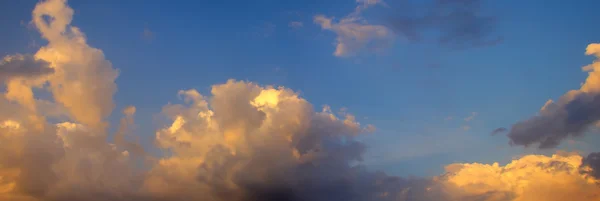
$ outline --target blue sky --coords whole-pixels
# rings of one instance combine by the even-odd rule
[[[351,0],[316,1],[217,1],[213,2],[181,1],[169,4],[159,1],[104,1],[70,1],[75,13],[73,24],[81,28],[87,35],[89,44],[103,50],[106,56],[121,73],[117,81],[119,88],[115,100],[118,109],[134,104],[138,110],[136,122],[141,125],[151,125],[164,103],[177,101],[177,90],[195,88],[207,95],[211,85],[224,82],[230,78],[253,81],[262,84],[282,85],[297,91],[317,107],[326,104],[337,110],[344,107],[362,123],[375,125],[378,129],[375,134],[364,139],[370,147],[368,165],[398,175],[437,175],[449,162],[505,162],[512,157],[537,150],[509,147],[507,138],[501,135],[491,137],[489,132],[499,127],[507,127],[536,113],[548,99],[556,99],[570,89],[577,89],[587,75],[579,69],[593,60],[583,54],[588,43],[599,42],[600,27],[595,25],[600,14],[592,9],[600,6],[599,1],[583,0],[570,4],[563,1],[487,1],[485,8],[500,20],[494,33],[504,38],[503,42],[493,46],[463,50],[452,50],[431,42],[413,43],[398,40],[382,52],[375,53],[367,50],[351,57],[337,57],[333,55],[336,34],[322,28],[313,22],[313,16],[320,14],[340,19],[353,11],[357,4]],[[0,54],[7,55],[15,52],[34,53],[43,43],[36,31],[26,25],[31,19],[30,13],[37,1],[23,0],[0,3],[1,23]],[[372,23],[384,23],[384,13],[392,13],[391,8],[383,6],[374,6],[361,14]],[[589,145],[599,141],[589,134],[580,144],[560,148],[593,151]],[[148,126],[137,131],[150,143],[155,128]],[[298,28],[289,27],[290,22],[302,22],[303,26]],[[110,120],[116,124],[120,114],[116,112]],[[468,122],[466,119],[475,112],[474,118]]]

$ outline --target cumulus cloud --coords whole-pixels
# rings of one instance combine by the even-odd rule
[[[320,25],[323,30],[329,30],[337,34],[334,55],[340,57],[347,57],[355,55],[365,48],[376,49],[381,49],[390,46],[394,40],[394,36],[391,30],[382,25],[374,25],[370,24],[364,19],[360,15],[363,10],[373,5],[380,4],[384,1],[376,0],[357,0],[358,5],[354,12],[336,22],[335,18],[322,15],[316,15],[314,18],[314,22],[319,25]]]
[[[600,61],[600,44],[591,44],[587,46],[586,55],[592,55],[596,57],[593,63],[582,68],[588,72],[588,77],[579,90],[572,90],[566,93],[555,102],[551,100],[547,101],[537,115],[513,125],[508,134],[511,144],[528,146],[532,144],[538,144],[538,148],[553,148],[559,145],[561,141],[569,137],[573,137],[582,136],[588,129],[600,120],[600,108],[597,108],[600,104]]]
[[[13,78],[30,78],[49,74],[55,71],[49,67],[49,63],[39,59],[36,59],[31,55],[14,54],[14,55],[5,56],[1,62],[0,60],[0,81],[7,80]]]
[[[263,86],[250,82],[230,80],[225,83],[214,85],[207,96],[193,89],[178,91],[181,102],[164,106],[160,115],[169,120],[155,132],[155,146],[165,151],[159,156],[148,155],[140,145],[129,139],[134,134],[136,109],[133,105],[122,109],[123,116],[112,141],[106,139],[109,135],[105,119],[113,110],[112,97],[116,90],[115,80],[118,73],[104,57],[102,51],[89,46],[82,32],[71,24],[73,11],[64,0],[49,0],[38,3],[33,13],[35,25],[49,43],[38,51],[35,57],[47,62],[56,71],[46,76],[10,83],[0,100],[0,200],[22,201],[131,201],[204,200],[208,201],[323,200],[392,201],[427,200],[564,200],[568,194],[568,199],[586,200],[598,200],[598,187],[593,173],[596,161],[591,155],[584,159],[580,155],[526,156],[505,166],[480,164],[452,164],[447,167],[448,173],[434,178],[402,178],[371,171],[361,164],[367,147],[356,138],[374,130],[374,126],[359,124],[352,115],[345,112],[336,117],[329,108],[317,109],[291,89],[281,87]],[[36,98],[33,88],[45,89],[52,94],[52,99],[44,102]],[[56,113],[63,114],[64,121],[57,123],[47,120]],[[55,107],[54,111],[40,108]]]
[[[595,153],[590,153],[587,157],[583,159],[582,163],[584,164],[582,165],[588,168],[584,169],[584,172],[598,179],[600,179],[600,152],[593,152]]]
[[[600,189],[597,185],[598,180],[589,177],[584,173],[580,173],[582,162],[582,157],[574,153],[559,153],[550,157],[539,155],[528,155],[512,161],[503,167],[497,163],[491,164],[468,163],[464,164],[451,164],[446,167],[447,174],[435,178],[437,186],[432,187],[432,190],[441,190],[447,193],[447,199],[456,200],[502,201],[506,200],[517,201],[529,201],[542,200],[546,201],[577,200],[583,200],[587,201],[600,200]]]

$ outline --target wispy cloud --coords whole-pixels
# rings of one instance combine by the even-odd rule
[[[141,38],[146,41],[153,41],[155,38],[156,37],[154,32],[152,31],[147,27],[146,26],[142,32],[141,37]]]
[[[502,127],[501,128],[497,128],[492,131],[491,134],[492,136],[495,135],[502,133],[507,131],[507,129]]]
[[[498,18],[482,10],[483,0],[435,0],[428,4],[413,5],[411,1],[405,2],[398,7],[398,11],[389,18],[390,28],[403,37],[411,41],[416,42],[425,41],[427,33],[436,33],[434,41],[445,47],[456,49],[491,46],[501,43],[504,39],[496,33]],[[426,11],[424,13],[418,11]]]
[[[479,114],[476,112],[471,112],[471,113],[468,117],[464,118],[465,123],[466,122],[469,122],[475,119],[475,117]]]
[[[354,56],[366,48],[378,50],[389,47],[393,43],[394,39],[393,32],[386,27],[381,25],[374,25],[370,24],[361,17],[361,12],[371,6],[382,3],[382,1],[377,1],[373,0],[363,1],[360,0],[356,2],[359,3],[354,12],[336,22],[333,17],[327,17],[323,15],[316,15],[314,18],[314,22],[319,25],[320,25],[323,30],[329,30],[337,34],[334,55],[340,57],[347,57]]]
[[[288,26],[293,29],[299,29],[303,27],[304,26],[303,22],[297,21],[291,21],[293,22],[289,22]]]

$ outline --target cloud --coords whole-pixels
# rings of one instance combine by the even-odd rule
[[[492,131],[491,134],[491,135],[495,135],[503,132],[506,132],[507,130],[506,128],[500,127],[502,128],[497,128]]]
[[[496,17],[484,14],[485,12],[481,10],[482,0],[435,0],[428,4],[422,5],[419,7],[406,2],[399,7],[397,12],[389,18],[389,22],[390,28],[400,35],[411,41],[421,41],[425,40],[425,35],[432,35],[424,33],[436,33],[436,42],[440,45],[456,49],[460,49],[476,47],[492,46],[502,42],[503,38],[495,34],[498,23]]]
[[[116,90],[115,80],[118,75],[118,71],[112,68],[112,64],[104,58],[104,54],[101,50],[91,47],[86,42],[85,35],[76,27],[71,25],[73,10],[65,4],[65,0],[52,0],[37,4],[33,12],[33,21],[43,38],[47,40],[48,44],[38,50],[34,57],[47,61],[56,71],[48,79],[49,89],[55,98],[56,102],[62,104],[66,108],[76,121],[98,129],[105,129],[106,123],[102,120],[109,115],[114,106],[112,98]]]
[[[14,54],[16,55],[5,56],[1,62],[0,60],[0,81],[4,81],[13,78],[33,78],[38,76],[47,75],[52,73],[55,71],[49,65],[49,63],[39,59],[36,59],[31,55]]]
[[[193,89],[179,91],[180,102],[164,106],[160,114],[168,121],[155,132],[155,146],[165,151],[158,156],[149,155],[139,144],[129,139],[134,135],[136,109],[133,105],[123,109],[121,121],[111,142],[105,120],[113,111],[112,97],[116,91],[115,80],[118,74],[100,50],[88,45],[83,33],[71,23],[73,11],[64,0],[47,0],[37,4],[33,13],[35,25],[48,43],[38,51],[34,57],[46,61],[56,72],[38,78],[19,82],[10,81],[0,100],[0,199],[22,201],[130,201],[205,200],[209,201],[308,200],[370,200],[375,201],[442,200],[562,200],[566,198],[578,200],[598,200],[597,180],[590,176],[596,163],[591,154],[586,159],[576,154],[547,157],[534,155],[522,157],[505,166],[481,164],[452,164],[447,167],[447,173],[434,178],[403,178],[370,171],[361,164],[367,147],[357,138],[375,130],[373,126],[360,124],[352,115],[345,112],[338,117],[327,108],[316,109],[296,92],[284,87],[264,86],[251,82],[231,80],[213,86],[207,96]],[[52,93],[51,100],[38,100],[34,88]],[[61,122],[49,121],[58,114],[64,117]]]
[[[380,188],[366,183],[353,181],[359,179],[373,180],[371,173],[363,172],[362,167],[349,165],[360,160],[365,148],[363,144],[354,140],[355,136],[371,131],[373,126],[362,126],[355,121],[353,116],[347,114],[345,119],[339,119],[329,110],[314,112],[313,106],[292,91],[284,88],[262,87],[254,83],[231,80],[224,84],[212,86],[212,97],[204,97],[194,90],[181,91],[185,104],[167,105],[162,112],[173,122],[157,132],[157,143],[161,148],[173,150],[174,156],[162,160],[154,169],[156,175],[151,177],[146,185],[153,191],[160,191],[167,194],[191,185],[188,192],[176,192],[177,196],[202,198],[209,194],[212,200],[324,200],[329,199],[372,196],[374,192],[370,190],[359,191],[358,185],[367,185],[373,188]],[[167,170],[173,175],[177,175],[175,180],[164,175]],[[350,175],[355,175],[360,178],[345,178]],[[198,193],[199,189],[207,193]],[[182,171],[174,173],[173,169]]]
[[[600,179],[600,152],[593,152],[595,153],[590,153],[585,159],[584,157],[582,162],[584,167],[586,167],[583,172],[588,174],[591,176],[595,177],[596,179]]]
[[[579,90],[572,90],[566,93],[555,102],[551,100],[547,101],[537,115],[513,125],[509,131],[508,136],[512,144],[528,146],[532,144],[538,144],[538,148],[553,148],[559,145],[561,141],[569,137],[574,137],[583,135],[588,129],[600,120],[600,108],[597,107],[600,105],[600,59],[600,44],[591,44],[587,46],[586,55],[594,55],[597,59],[590,65],[583,67],[583,70],[588,72],[588,77]]]
[[[320,25],[323,30],[329,30],[337,34],[336,43],[336,47],[334,55],[340,57],[349,57],[357,54],[366,48],[378,50],[388,47],[394,42],[394,36],[391,30],[384,26],[380,25],[374,25],[370,24],[360,16],[361,12],[365,9],[371,6],[383,2],[378,0],[376,1],[370,0],[366,1],[360,0],[356,2],[359,3],[354,12],[336,22],[333,18],[322,15],[316,15],[314,18],[314,22],[319,25]]]
[[[276,28],[278,27],[274,24],[270,22],[265,22],[260,25],[254,26],[253,29],[254,29],[253,34],[256,37],[267,38],[273,36],[276,32]]]
[[[155,33],[150,30],[149,28],[145,27],[141,35],[142,39],[146,41],[151,41],[155,39]]]
[[[289,23],[288,26],[294,29],[298,29],[303,27],[303,25],[304,27],[303,22],[297,21],[293,21]]]
[[[515,201],[523,201],[542,200],[546,201],[573,200],[583,200],[590,201],[600,199],[600,189],[597,185],[597,180],[589,178],[586,174],[580,172],[582,157],[577,154],[572,153],[568,154],[556,154],[550,157],[539,155],[528,155],[512,161],[505,166],[501,166],[497,163],[491,164],[468,163],[464,164],[453,164],[446,166],[446,174],[436,178],[439,185],[432,187],[432,191],[441,190],[452,200],[467,200],[500,201],[508,200]]]
[[[334,55],[340,57],[347,57],[355,55],[365,48],[370,48],[379,49],[390,46],[393,42],[394,38],[391,31],[387,27],[379,25],[371,25],[364,22],[357,18],[344,18],[336,23],[333,18],[329,18],[322,15],[318,15],[314,17],[314,22],[320,25],[322,29],[332,31],[337,34],[336,43],[336,47]]]
[[[463,120],[467,122],[468,122],[473,120],[478,114],[477,112],[473,112],[470,114],[471,115],[467,117]]]
[[[361,17],[363,11],[375,5],[381,5],[391,9],[391,6],[380,0],[357,0],[357,5],[354,11],[337,22],[331,17],[320,15],[314,16],[314,21],[324,30],[332,31],[337,34],[335,56],[342,57],[354,56],[364,49],[374,49],[379,50],[391,46],[398,37],[414,42],[422,42],[427,41],[429,37],[434,36],[434,42],[444,47],[455,49],[461,49],[492,46],[503,42],[504,38],[496,34],[498,20],[493,16],[482,10],[482,0],[435,0],[423,4],[408,1],[399,3],[394,14],[388,15],[386,24],[375,25],[371,24]]]

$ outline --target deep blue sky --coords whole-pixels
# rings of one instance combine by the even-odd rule
[[[89,44],[104,51],[106,56],[121,73],[117,81],[119,89],[115,98],[118,111],[127,105],[135,105],[138,109],[136,121],[140,126],[139,134],[151,140],[154,130],[153,118],[167,102],[177,101],[176,92],[181,89],[195,88],[207,95],[211,84],[223,83],[230,78],[253,81],[262,84],[282,85],[298,91],[317,107],[326,104],[337,110],[344,106],[363,123],[374,124],[379,130],[374,135],[364,138],[370,147],[367,163],[376,169],[382,169],[397,175],[431,175],[439,173],[445,163],[462,161],[485,162],[497,161],[504,162],[517,155],[533,151],[508,146],[508,139],[502,135],[491,137],[490,132],[497,127],[507,127],[536,113],[546,100],[558,97],[571,89],[577,89],[586,76],[579,68],[592,62],[592,58],[584,55],[587,44],[600,41],[599,13],[600,1],[582,0],[571,3],[557,0],[521,0],[488,1],[485,8],[499,19],[495,34],[502,36],[505,41],[494,46],[464,50],[450,50],[433,43],[408,43],[399,41],[379,55],[365,52],[354,57],[342,58],[332,55],[336,35],[317,26],[312,19],[317,14],[334,16],[338,19],[350,13],[356,5],[353,0],[251,1],[168,1],[74,0],[69,3],[76,12],[73,23],[87,35]],[[0,2],[0,54],[34,53],[43,42],[35,31],[27,26],[36,0],[5,0]],[[363,15],[375,23],[383,20],[377,13],[390,13],[389,8],[378,6]],[[587,141],[580,145],[561,148],[588,151],[597,139],[589,137],[577,141]],[[300,21],[305,25],[297,30],[287,26],[292,21]],[[153,33],[151,38],[142,37],[145,29]],[[478,113],[472,121],[464,121],[473,112]],[[121,114],[116,111],[111,119],[115,123]]]

